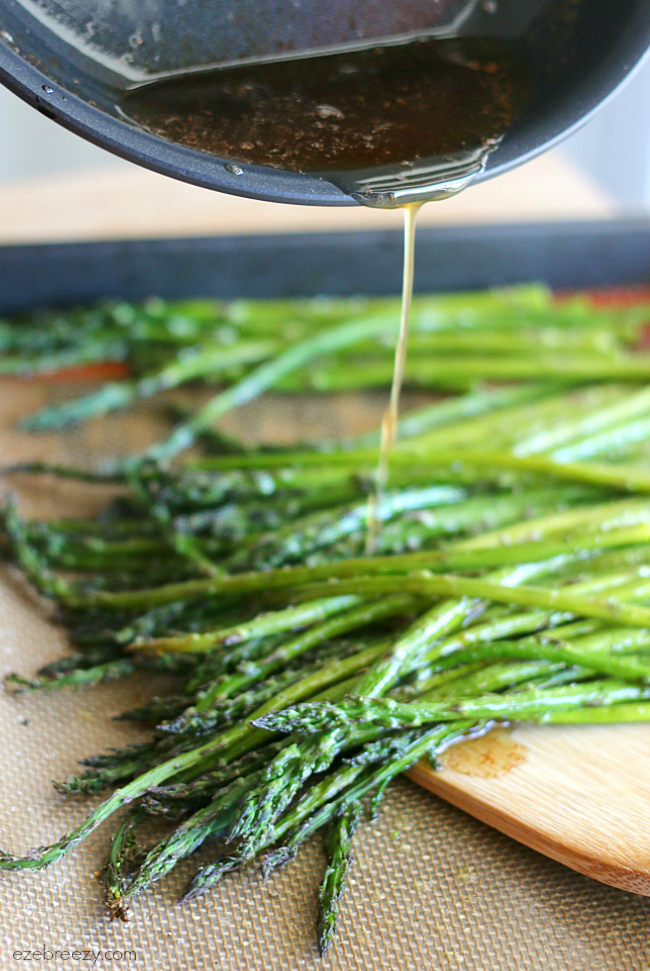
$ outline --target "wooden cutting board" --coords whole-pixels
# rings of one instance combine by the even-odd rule
[[[463,742],[443,753],[439,772],[421,761],[408,774],[413,780],[449,802],[522,843],[594,879],[628,891],[650,896],[650,724],[611,726],[522,726],[509,733],[501,728],[483,738]]]

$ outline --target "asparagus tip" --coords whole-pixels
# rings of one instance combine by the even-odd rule
[[[194,885],[194,877],[188,884],[182,894],[176,902],[177,907],[183,905],[201,896],[204,891],[202,887]],[[197,876],[202,871],[198,870]]]

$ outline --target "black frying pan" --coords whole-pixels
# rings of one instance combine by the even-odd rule
[[[122,99],[128,89],[191,70],[250,61],[300,57],[318,52],[396,43],[423,35],[431,37],[480,36],[517,37],[539,66],[538,84],[521,115],[489,158],[483,179],[497,174],[541,152],[582,124],[634,69],[650,44],[650,0],[438,0],[301,0],[208,0],[0,0],[0,80],[44,114],[93,142],[125,158],[171,176],[209,188],[262,199],[303,204],[350,205],[355,201],[325,176],[250,164],[232,165],[231,160],[186,147],[151,133],[125,116]]]

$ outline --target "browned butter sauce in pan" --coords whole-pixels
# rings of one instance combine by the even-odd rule
[[[466,38],[450,40],[423,39],[404,44],[263,63],[242,64],[163,80],[140,86],[123,96],[120,106],[124,114],[145,128],[165,138],[224,159],[303,172],[365,169],[448,155],[481,146],[503,135],[530,87],[528,65],[523,65],[514,42]]]

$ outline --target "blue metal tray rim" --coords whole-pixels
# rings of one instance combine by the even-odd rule
[[[213,297],[223,299],[397,294],[400,288],[402,234],[398,231],[355,232],[140,240],[0,246],[0,315],[46,305],[62,306],[108,298],[139,300],[154,295],[167,298]],[[556,289],[583,288],[650,283],[650,218],[572,223],[548,223],[434,228],[420,227],[417,238],[415,288],[419,292],[479,289],[523,282],[544,282]]]

